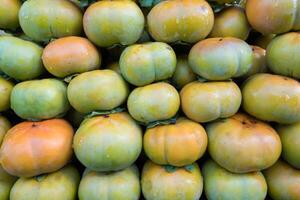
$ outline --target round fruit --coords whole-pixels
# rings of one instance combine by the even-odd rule
[[[8,130],[11,128],[11,124],[8,120],[8,119],[3,116],[0,115],[0,146],[1,146],[3,139]]]
[[[15,85],[11,82],[5,79],[0,76],[0,112],[2,112],[8,110],[10,107],[10,98],[11,92],[14,86]]]
[[[75,5],[71,2],[67,0],[28,0],[23,3],[19,13],[19,19],[21,27],[25,34],[31,38],[38,41],[48,41],[54,38],[59,38],[63,37],[70,36],[80,35],[82,31],[82,13],[80,9]]]
[[[193,163],[197,160],[205,153],[207,145],[207,136],[205,131],[203,127],[199,124],[185,118],[179,118],[175,124],[163,125],[157,126],[146,130],[144,137],[143,144],[146,155],[154,162],[161,165],[183,166],[188,165]]]
[[[131,93],[128,98],[127,104],[128,110],[131,116],[136,120],[145,123],[149,123],[155,121],[161,120],[165,120],[173,117],[177,112],[179,108],[180,104],[180,98],[178,93],[175,88],[171,85],[167,83],[163,82],[159,82],[142,87],[135,88]]]
[[[0,29],[9,29],[14,30],[18,28],[19,27],[19,23],[18,16],[19,10],[21,6],[21,4],[20,0],[0,0]]]
[[[43,48],[32,42],[23,40],[16,37],[10,36],[0,36],[0,67],[3,72],[9,76],[15,79],[23,81],[36,78],[40,76],[44,71],[44,70],[41,58]]]
[[[187,117],[195,121],[200,122],[207,122],[212,121],[219,118],[224,118],[229,117],[235,114],[238,110],[241,104],[242,98],[241,92],[238,86],[233,82],[200,82],[196,81],[185,85],[180,92],[181,102],[181,106],[183,111]]]
[[[274,34],[270,34],[268,35],[261,35],[254,40],[254,44],[264,49],[266,49],[268,45],[276,35]]]
[[[53,119],[40,122],[23,122],[18,124],[10,129],[5,136],[1,147],[0,156],[0,160],[2,167],[9,173],[21,177],[30,177],[55,171],[64,166],[69,160],[72,154],[72,146],[73,130],[71,126],[67,121],[60,119]]]
[[[94,45],[88,40],[84,38],[80,37],[70,36],[71,37],[66,37],[55,40],[49,43],[44,49],[42,57],[43,63],[45,67],[49,72],[55,76],[60,78],[68,76],[74,74],[94,70],[100,67],[101,63],[101,56],[98,52]]]
[[[228,171],[221,167],[211,160],[207,160],[202,169],[204,180],[204,189],[206,196],[209,200],[244,200],[262,200],[266,198],[267,192],[267,184],[265,178],[261,172],[254,172],[250,173],[238,174],[232,173]]]
[[[286,77],[277,75],[265,74],[258,74],[253,76],[245,82],[244,86],[242,90],[243,98],[243,107],[245,111],[259,119],[268,121],[272,121],[284,124],[290,124],[295,123],[300,121],[300,83],[293,79]]]
[[[264,34],[264,35],[269,34],[277,34],[291,31],[292,30],[300,30],[300,19],[298,15],[300,11],[300,0],[247,0],[246,7],[246,12],[249,22],[254,29]]]
[[[114,71],[121,75],[121,70],[120,69],[119,62],[114,62],[109,64],[108,63],[107,69],[109,69]]]
[[[93,117],[86,120],[81,124],[74,137],[73,146],[76,156],[83,165],[92,170],[97,171],[116,171],[127,167],[133,164],[140,154],[142,147],[142,130],[134,120],[126,113],[118,113],[114,114]]]
[[[212,29],[214,21],[214,17],[213,10],[207,2],[203,0],[167,0],[161,2],[152,8],[150,12],[147,17],[148,26],[149,32],[156,41],[167,42],[167,43],[179,41],[191,43],[194,43],[205,38],[209,34]]]
[[[120,63],[120,69],[123,76],[128,82],[136,86],[142,86],[147,85],[155,81],[163,80],[172,77],[176,67],[176,55],[172,48],[168,44],[160,42],[151,42],[143,44],[136,44],[128,47],[122,52],[119,63]]]
[[[143,31],[144,27],[144,16],[137,4],[131,1],[99,1],[89,6],[84,15],[83,22],[84,30],[88,38],[97,45],[103,47],[109,47],[118,44],[125,45],[129,45],[135,43],[140,37]]]
[[[244,114],[239,113],[231,117],[213,122],[207,125],[206,129],[208,137],[208,150],[212,158],[222,167],[234,173],[242,173],[253,172],[265,169],[273,165],[278,159],[281,153],[281,143],[280,138],[274,129],[269,125]]]
[[[265,171],[264,172],[265,177],[268,185],[268,193],[273,200],[295,200],[300,199],[300,170],[295,169],[290,166],[282,161],[279,160],[277,163]]]
[[[19,116],[24,119],[37,120],[42,119],[46,119],[63,116],[68,110],[70,106],[67,97],[67,88],[65,83],[59,80],[50,78],[48,79],[26,81],[16,84],[11,93],[11,107],[15,113]]]
[[[67,92],[70,103],[75,110],[82,113],[89,113],[93,111],[111,110],[121,105],[125,101],[127,97],[129,92],[128,87],[126,83],[123,79],[121,75],[111,70],[93,70],[95,71],[86,72],[79,75],[72,79],[68,86]]]
[[[216,14],[213,28],[209,36],[212,37],[233,37],[245,40],[247,39],[250,31],[250,27],[248,23],[246,15],[243,9],[238,7],[229,7]]]
[[[97,172],[86,169],[82,178],[79,186],[78,195],[80,200],[104,200],[108,199],[123,200],[139,200],[140,194],[140,190],[139,173],[137,167],[134,165],[120,171],[114,172],[105,173],[101,172]],[[104,189],[109,187],[109,190]]]
[[[276,74],[293,77],[299,79],[300,77],[300,58],[294,55],[296,55],[300,54],[300,33],[295,32],[292,32],[285,34],[275,37],[270,43],[267,48],[267,60],[270,70]]]
[[[13,185],[10,196],[10,199],[23,200],[36,199],[45,200],[49,200],[53,199],[58,200],[75,200],[77,196],[77,190],[80,179],[79,173],[75,167],[71,166],[67,166],[57,171],[49,174],[44,174],[36,177],[28,178],[22,178],[18,179],[16,183]]]
[[[144,196],[146,200],[199,200],[202,193],[203,187],[203,181],[201,173],[199,168],[197,164],[190,165],[188,169],[184,168],[174,168],[169,166],[165,166],[157,165],[149,161],[147,161],[143,168],[141,180],[142,191]]]
[[[10,191],[13,185],[17,179],[17,177],[15,177],[9,174],[5,171],[3,169],[0,164],[0,199],[3,200],[8,200],[9,198]]]
[[[266,54],[266,51],[263,49],[257,46],[250,46],[252,47],[253,55],[253,62],[250,68],[247,73],[242,77],[244,78],[249,77],[253,75],[258,73],[262,73],[267,72]]]

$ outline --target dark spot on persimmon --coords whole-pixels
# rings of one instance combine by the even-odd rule
[[[109,115],[103,115],[104,118],[109,118]]]
[[[32,126],[33,128],[39,126],[37,124],[33,123]]]
[[[224,39],[220,38],[219,41],[222,41]]]

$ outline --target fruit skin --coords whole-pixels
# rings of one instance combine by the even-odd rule
[[[113,70],[114,71],[121,75],[121,70],[120,69],[119,62],[111,62],[113,63],[109,63],[107,66],[107,69]]]
[[[178,93],[175,88],[171,85],[167,83],[163,82],[157,82],[159,83],[154,83],[146,86],[135,88],[130,94],[128,98],[127,105],[128,110],[131,116],[136,120],[145,123],[149,123],[155,121],[161,120],[165,120],[173,117],[177,112],[179,108],[180,104],[180,98]]]
[[[79,173],[75,167],[69,165],[61,169],[52,173],[42,175],[37,177],[27,178],[19,178],[12,188],[10,196],[10,199],[27,200],[31,199],[48,200],[52,199],[59,200],[75,200],[77,196],[77,190],[80,179]]]
[[[86,120],[81,124],[74,137],[73,146],[76,156],[82,164],[92,170],[101,172],[112,171],[123,169],[133,164],[138,157],[142,149],[142,131],[138,124],[126,113],[117,113],[113,114],[93,117]]]
[[[1,146],[4,137],[7,132],[11,127],[11,124],[9,120],[5,117],[0,115],[0,144]]]
[[[299,79],[300,77],[300,58],[297,56],[300,52],[300,33],[295,32],[291,32],[276,37],[270,42],[267,48],[267,60],[270,70],[276,74],[287,76],[288,76]]]
[[[9,174],[5,171],[3,169],[0,164],[0,199],[3,200],[8,200],[9,198],[10,191],[13,185],[17,179],[17,177],[15,177]]]
[[[263,172],[267,182],[268,186],[268,193],[272,199],[277,200],[296,200],[300,199],[300,171],[290,166],[284,162],[280,160],[277,163]]]
[[[90,41],[85,38],[73,36],[69,36],[55,40],[49,43],[45,48],[43,52],[42,57],[43,63],[46,69],[53,75],[62,78],[74,74],[94,70],[100,67],[101,63],[101,55],[96,48]]]
[[[34,40],[39,41],[43,41],[47,42],[54,38],[59,38],[69,36],[74,36],[82,34],[82,13],[80,9],[74,4],[69,1],[65,0],[28,0],[23,3],[19,13],[19,19],[21,27],[25,34]]]
[[[159,3],[153,7],[147,17],[148,27],[149,32],[155,40],[168,43],[180,41],[190,43],[194,43],[205,38],[209,33],[212,29],[214,21],[214,16],[213,11],[209,4],[205,1],[201,0],[167,0]]]
[[[233,37],[238,38],[242,40],[246,40],[248,37],[250,30],[250,26],[247,20],[246,13],[245,15],[244,9],[243,9],[239,7],[229,7],[216,14],[215,19],[214,25],[209,37]]]
[[[254,40],[254,44],[257,46],[262,47],[260,48],[266,49],[268,45],[276,35],[274,34],[271,34],[267,35],[262,35],[258,37]]]
[[[111,110],[121,105],[126,99],[128,95],[129,91],[128,86],[121,76],[121,75],[111,70],[93,70],[95,71],[86,72],[79,75],[72,79],[68,86],[67,93],[69,101],[73,108],[79,112],[84,113],[89,113],[93,111]]]
[[[190,170],[183,168],[176,168],[173,172],[168,172],[164,166],[154,164],[150,161],[147,161],[143,168],[141,180],[142,191],[144,196],[146,200],[199,200],[202,193],[203,185],[203,181],[199,166],[195,163],[192,165]]]
[[[189,63],[193,71],[197,74],[206,79],[211,80],[226,80],[234,77],[238,77],[242,76],[247,73],[251,66],[253,62],[253,55],[251,47],[245,42],[237,38],[227,37],[223,38],[209,38],[199,42],[193,46],[189,53],[188,58]]]
[[[277,125],[276,129],[280,137],[282,144],[282,158],[292,166],[298,169],[300,169],[300,146],[298,145],[300,142],[300,124],[299,122],[294,124],[288,125]]]
[[[265,1],[257,0],[247,0],[246,7],[246,12],[248,20],[252,27],[256,30],[260,32],[265,35],[270,34],[277,34],[291,31],[292,30],[300,30],[300,19],[298,15],[300,8],[300,0],[263,0]]]
[[[44,71],[44,69],[41,58],[43,48],[32,42],[23,40],[16,37],[10,36],[0,36],[0,67],[3,72],[9,76],[15,79],[23,81],[36,78],[40,76]]]
[[[11,82],[1,77],[0,78],[0,112],[2,112],[8,110],[10,107],[10,98],[11,92],[14,86],[15,85]]]
[[[264,73],[268,71],[266,57],[266,50],[260,47],[256,46],[250,46],[252,47],[253,55],[253,62],[250,68],[247,73],[242,77],[245,78],[246,78],[258,73]]]
[[[129,45],[135,43],[140,37],[143,31],[144,27],[144,16],[142,12],[138,6],[134,2],[130,1],[99,1],[89,6],[84,14],[83,21],[84,30],[87,36],[92,42],[101,47],[109,47],[118,44],[125,45]]]
[[[216,200],[220,199],[225,200],[264,200],[267,194],[267,184],[265,178],[261,172],[255,172],[242,174],[238,174],[232,173],[221,167],[211,160],[207,160],[202,169],[204,180],[204,190],[206,195],[209,200]]]
[[[186,116],[191,119],[197,122],[207,122],[212,121],[219,118],[224,118],[229,117],[235,114],[238,110],[241,104],[242,98],[241,92],[239,88],[235,83],[230,81],[224,82],[203,82],[195,81],[184,86],[180,92],[181,102],[181,107]]]
[[[11,107],[15,113],[19,116],[24,119],[35,120],[48,119],[63,116],[67,112],[70,107],[67,97],[67,87],[65,83],[57,79],[50,78],[48,79],[34,80],[21,82],[15,85],[11,93],[11,97],[10,99],[11,103]]]
[[[207,144],[207,136],[205,131],[203,127],[199,124],[188,119],[184,118],[180,118],[176,120],[176,124],[162,125],[147,129],[145,133],[143,142],[144,150],[147,156],[154,162],[161,165],[170,165],[178,167],[188,165],[193,163],[201,157],[202,157],[206,150]]]
[[[16,125],[9,130],[4,137],[0,152],[0,162],[3,168],[10,174],[21,177],[30,177],[55,171],[64,166],[69,160],[72,154],[72,146],[73,130],[70,124],[66,121],[62,119],[53,119],[40,122],[22,122]]]
[[[287,77],[263,73],[261,74],[257,74],[249,78],[244,84],[242,89],[243,99],[243,107],[246,112],[257,118],[262,120],[269,121],[277,122],[283,124],[291,124],[300,121],[300,83],[293,79]]]
[[[155,81],[163,80],[172,77],[176,67],[176,55],[173,49],[168,44],[160,42],[151,42],[149,43],[132,45],[126,48],[122,53],[120,57],[120,69],[123,76],[128,82],[136,86],[142,86],[147,85]]]
[[[18,13],[21,6],[21,4],[20,0],[0,0],[0,29],[7,29],[14,30],[19,27]]]
[[[208,137],[208,150],[213,160],[217,162],[221,166],[231,172],[236,173],[244,173],[253,172],[265,169],[273,165],[279,158],[282,150],[280,138],[274,129],[268,124],[251,117],[245,114],[239,113],[229,118],[213,122],[207,125],[206,129]]]
[[[107,173],[99,172],[92,171],[88,169],[86,169],[80,183],[78,192],[79,200],[102,200],[111,199],[134,200],[139,200],[140,194],[140,188],[139,175],[138,168],[134,165],[131,166],[120,171]],[[109,188],[109,191],[104,188]]]

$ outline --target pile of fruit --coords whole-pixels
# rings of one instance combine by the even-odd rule
[[[0,200],[156,200],[261,200],[265,199],[284,200],[300,200],[300,82],[300,33],[294,31],[300,30],[300,0],[142,0],[138,1],[120,0],[0,0],[0,174]]]

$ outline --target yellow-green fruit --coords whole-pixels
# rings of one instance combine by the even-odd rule
[[[71,2],[67,0],[28,0],[23,3],[19,13],[19,19],[21,27],[25,34],[33,39],[37,41],[48,41],[54,38],[59,38],[69,36],[74,36],[82,34],[82,12],[76,5]]]
[[[296,124],[286,125],[278,125],[276,129],[280,137],[282,144],[282,155],[283,159],[289,163],[289,164],[298,169],[300,169],[300,123],[294,123]]]
[[[19,27],[19,22],[18,15],[21,4],[20,0],[0,0],[0,29],[9,29],[14,30]]]
[[[209,36],[212,37],[233,37],[245,40],[247,39],[250,31],[250,26],[247,20],[246,14],[245,13],[243,9],[238,7],[229,7],[216,14],[213,28]]]
[[[108,63],[107,69],[109,69],[114,71],[121,75],[121,70],[120,69],[119,62],[114,62],[109,64]]]
[[[247,73],[242,77],[245,78],[246,78],[258,73],[263,73],[267,72],[268,68],[267,69],[266,53],[265,49],[262,48],[257,46],[250,46],[252,47],[253,55],[253,62],[250,68]]]
[[[284,162],[279,160],[276,164],[264,171],[264,175],[266,179],[268,187],[268,193],[273,200],[296,200],[300,199],[300,170],[298,170],[290,166]]]
[[[206,79],[211,80],[226,80],[235,77],[239,77],[245,75],[251,67],[253,60],[253,55],[251,47],[244,41],[237,38],[226,37],[224,38],[211,38],[201,41],[194,45],[190,51],[188,58],[189,63],[193,71],[197,74]]]
[[[17,200],[31,200],[35,199],[44,200],[75,200],[77,196],[77,191],[78,185],[80,181],[80,177],[79,173],[75,167],[69,165],[55,172],[34,177],[30,178],[19,178],[13,186],[10,195],[10,199]]]
[[[235,0],[211,0],[214,1],[220,4],[231,3]]]
[[[281,153],[281,143],[280,138],[274,129],[270,125],[244,114],[239,113],[229,118],[220,120],[211,123],[207,125],[206,129],[208,137],[208,150],[213,160],[217,162],[222,167],[234,173],[244,173],[253,172],[265,169],[273,165],[278,159]]]
[[[299,55],[300,53],[300,33],[296,32],[291,32],[276,37],[270,42],[267,48],[266,57],[267,55],[267,62],[270,69],[274,73],[299,79],[300,77],[300,57],[294,55]]]
[[[181,102],[181,106],[183,111],[187,117],[195,121],[200,122],[207,122],[212,121],[219,118],[224,118],[229,117],[235,114],[238,110],[240,106],[242,99],[241,91],[237,85],[233,82],[200,82],[196,81],[185,85],[180,92]]]
[[[147,129],[144,137],[143,144],[145,152],[149,159],[158,164],[162,165],[183,166],[188,165],[193,163],[201,157],[205,153],[207,145],[207,136],[205,131],[203,127],[199,124],[188,119],[184,118],[178,118],[175,124],[162,125]]]
[[[205,38],[209,34],[212,29],[214,21],[214,17],[213,10],[207,2],[203,0],[167,0],[159,3],[153,7],[147,17],[148,27],[149,32],[153,38],[157,41],[165,42],[169,43],[172,42],[181,41],[189,43],[194,43]]]
[[[256,45],[264,49],[266,49],[268,45],[276,35],[274,34],[269,34],[267,35],[262,35],[258,37],[254,40],[254,45]]]
[[[111,110],[121,105],[126,99],[129,93],[127,84],[119,74],[114,71],[106,69],[108,70],[96,70],[88,72],[83,73],[77,76],[69,83],[67,92],[69,101],[73,108],[79,112],[84,113],[89,113],[93,111]]]
[[[242,90],[243,98],[243,107],[245,111],[259,119],[267,121],[272,121],[284,124],[290,124],[295,123],[300,121],[300,83],[293,79],[286,77],[277,75],[267,74],[258,74],[251,77],[245,82]]]
[[[204,180],[204,189],[207,199],[212,200],[264,200],[267,194],[267,184],[265,178],[261,172],[257,172],[238,174],[230,172],[218,165],[212,160],[207,160],[202,169]]]
[[[0,112],[2,112],[8,110],[10,107],[10,98],[11,92],[14,86],[15,85],[11,82],[5,79],[0,77]]]
[[[139,173],[138,168],[134,165],[131,166],[120,171],[104,173],[105,172],[97,172],[86,169],[84,173],[80,183],[78,192],[79,200],[106,200],[110,199],[115,200],[139,200],[140,194],[140,190]]]
[[[173,117],[177,112],[179,108],[180,104],[180,98],[178,93],[175,88],[171,85],[167,83],[163,82],[159,82],[142,87],[138,87],[132,91],[128,98],[127,104],[128,110],[131,116],[136,120],[145,123],[149,123],[155,121],[161,120],[165,120]]]
[[[89,6],[84,15],[83,22],[84,30],[88,38],[94,43],[99,46],[104,47],[109,47],[118,44],[125,45],[129,45],[135,43],[140,37],[143,31],[144,27],[144,16],[142,12],[135,2],[129,1],[99,1]]]
[[[179,168],[175,168],[168,166],[163,166],[155,164],[150,161],[147,161],[143,168],[141,180],[142,191],[144,196],[146,200],[199,200],[201,196],[203,188],[203,179],[199,168],[197,164],[195,163],[187,168],[189,169],[183,167]]]
[[[9,198],[10,191],[13,185],[17,179],[17,177],[15,177],[9,174],[0,166],[0,199],[3,200],[8,200]]]
[[[149,84],[153,82],[167,79],[173,76],[176,66],[176,55],[172,48],[168,44],[160,42],[150,42],[143,44],[136,44],[128,47],[122,52],[119,63],[121,72],[124,78],[130,83],[136,86],[143,86]]]
[[[11,124],[8,120],[8,119],[3,116],[0,115],[0,146],[1,146],[3,139],[7,131],[11,128]]]
[[[196,74],[192,71],[191,67],[189,66],[187,56],[181,56],[177,58],[177,63],[175,71],[172,77],[172,82],[176,87],[180,89],[185,85],[196,80],[197,78]]]

